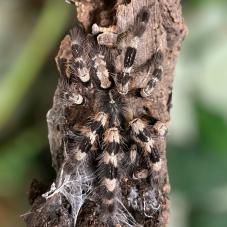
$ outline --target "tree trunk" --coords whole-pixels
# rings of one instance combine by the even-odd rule
[[[180,0],[77,0],[70,0],[69,2],[76,5],[77,17],[85,31],[86,40],[83,48],[87,50],[83,56],[92,56],[94,50],[108,52],[107,61],[108,71],[112,73],[110,80],[112,88],[102,89],[92,84],[81,84],[77,81],[72,81],[72,68],[68,67],[72,58],[72,49],[73,33],[65,37],[62,42],[56,60],[61,75],[54,97],[53,106],[47,115],[50,148],[52,157],[52,162],[57,174],[56,180],[49,191],[42,195],[36,196],[30,212],[23,215],[28,227],[55,226],[140,226],[164,227],[168,225],[169,215],[169,203],[168,196],[170,189],[167,167],[166,152],[166,130],[169,124],[172,93],[173,72],[182,42],[187,32],[181,13]],[[79,168],[78,160],[74,162],[70,144],[74,148],[78,142],[72,141],[72,135],[83,127],[88,127],[88,119],[96,115],[100,107],[100,102],[104,102],[111,91],[118,98],[126,110],[119,108],[119,112],[124,111],[124,122],[116,127],[121,130],[122,141],[126,144],[118,154],[118,188],[114,198],[117,205],[109,216],[103,207],[103,197],[107,196],[102,192],[100,180],[96,173],[101,161],[96,159],[101,156],[95,154]],[[142,129],[152,133],[152,137],[143,134],[145,141],[136,134],[132,134],[135,118],[147,123],[134,130],[139,130],[143,133]],[[74,91],[81,91],[83,101],[83,105],[71,105],[67,99]],[[127,72],[130,79],[127,84],[116,78],[120,71]],[[96,145],[91,148],[103,154],[102,135]],[[130,46],[137,54],[129,55],[129,67],[124,57],[130,50]],[[138,145],[135,154],[130,146],[134,137],[134,143]],[[155,147],[158,151],[158,158],[152,153]],[[152,140],[151,151],[147,150],[147,146]],[[136,62],[130,63],[130,59],[134,57]],[[37,193],[37,188],[33,187],[32,191]],[[102,81],[98,80],[99,86],[102,86]],[[91,180],[87,179],[92,174]],[[88,63],[86,67],[91,67]]]

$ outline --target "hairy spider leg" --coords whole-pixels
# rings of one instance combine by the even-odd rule
[[[123,71],[119,73],[117,73],[117,88],[119,93],[123,95],[125,95],[128,93],[130,78],[130,73],[132,69],[135,59],[137,51],[137,49],[138,37],[134,37],[132,41],[131,40],[131,45],[127,47],[125,54],[124,60]]]
[[[152,74],[151,75],[151,79],[150,79],[145,87],[141,89],[141,93],[140,91],[141,96],[145,98],[150,96],[151,95],[153,91],[156,86],[162,79],[163,70],[162,65],[164,58],[163,53],[159,50],[155,53],[154,53],[152,61],[154,65],[154,69]],[[147,72],[150,73],[150,70]]]
[[[147,127],[146,123],[140,119],[138,118],[136,118],[129,122],[129,123],[132,133],[133,139],[143,148],[145,155],[149,155],[150,159],[153,163],[156,163],[160,161],[160,155],[158,150],[152,137],[152,133],[150,131]]]
[[[98,135],[100,135],[104,129],[105,126],[108,120],[108,116],[106,113],[102,112],[98,112],[95,116],[90,126],[91,127],[86,127],[81,130],[80,138],[78,140],[75,145],[75,154],[74,156],[77,161],[82,161],[86,158],[88,153],[92,147],[96,140]]]
[[[85,100],[83,96],[81,95],[80,86],[79,84],[72,82],[73,83],[68,83],[68,81],[62,80],[60,84],[61,84],[62,92],[61,97],[62,95],[63,105],[67,106],[80,105],[84,104]]]
[[[150,12],[148,8],[147,7],[143,7],[139,12],[136,17],[132,30],[132,32],[134,36],[131,41],[129,46],[126,49],[124,60],[123,68],[122,72],[118,73],[117,72],[117,77],[118,91],[120,94],[125,95],[128,93],[130,80],[130,74],[132,70],[134,62],[136,57],[139,40],[139,39],[144,33],[146,29],[146,26],[149,20],[150,16]]]
[[[106,64],[105,56],[101,53],[99,53],[95,55],[92,60],[93,60],[94,64],[93,69],[94,67],[94,74],[93,72],[94,78],[97,82],[98,81],[99,86],[104,89],[106,89],[110,88],[111,84],[111,82],[108,69],[107,66],[107,62]]]
[[[82,29],[78,26],[76,27],[70,31],[71,41],[71,48],[73,59],[71,65],[71,70],[78,76],[81,81],[85,83],[89,81],[90,79],[90,70],[86,61],[86,57],[84,51],[84,46],[86,39],[85,35]]]
[[[117,178],[118,172],[118,160],[117,155],[119,151],[120,147],[120,136],[119,131],[117,127],[112,127],[114,128],[109,128],[105,131],[104,136],[104,149],[102,159],[101,158],[102,165],[101,165],[103,176],[102,184],[104,185],[105,189],[104,197],[103,200],[103,204],[105,208],[107,208],[108,212],[113,212],[114,208],[115,200],[114,200],[116,189],[118,182]]]

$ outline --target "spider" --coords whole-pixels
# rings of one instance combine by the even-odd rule
[[[135,166],[138,165],[138,157],[141,156],[145,157],[151,167],[152,165],[157,172],[160,168],[161,156],[155,139],[166,135],[167,127],[162,123],[157,121],[155,125],[150,125],[148,120],[140,118],[140,116],[130,116],[130,110],[134,107],[127,104],[127,96],[130,90],[130,86],[131,74],[136,57],[138,42],[146,29],[146,25],[149,19],[150,13],[147,8],[142,8],[136,17],[135,24],[131,31],[132,38],[127,47],[123,58],[122,71],[116,71],[113,57],[109,48],[105,47],[100,47],[95,41],[95,36],[90,35],[86,35],[79,26],[70,31],[70,60],[66,60],[62,57],[57,59],[60,73],[62,86],[64,87],[63,98],[66,107],[77,106],[83,108],[86,104],[93,103],[93,109],[90,105],[90,110],[93,114],[84,125],[78,124],[70,128],[70,134],[67,145],[68,147],[67,151],[71,158],[68,162],[75,162],[78,166],[85,163],[91,164],[89,158],[92,155],[98,164],[94,167],[96,170],[96,175],[99,180],[98,187],[101,187],[102,204],[103,210],[106,210],[109,218],[116,212],[118,204],[116,197],[120,194],[120,182],[126,170],[123,163],[128,162]],[[150,96],[158,81],[161,80],[162,73],[163,55],[159,49],[153,56],[152,60],[154,67],[153,73],[148,72],[151,77],[146,86],[140,92],[142,97],[146,98]]]

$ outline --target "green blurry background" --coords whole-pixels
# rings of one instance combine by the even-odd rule
[[[183,4],[184,16],[189,28],[189,34],[185,41],[178,61],[174,86],[172,117],[172,123],[168,141],[168,159],[170,178],[172,187],[171,198],[171,227],[227,227],[227,88],[227,5],[227,1],[191,0],[184,0]],[[73,9],[62,0],[0,0],[0,142],[0,227],[16,227],[25,226],[18,216],[29,209],[29,204],[27,199],[30,183],[34,177],[48,185],[54,177],[49,150],[47,137],[46,114],[52,103],[52,99],[57,81],[58,75],[54,60],[60,41],[64,35],[75,23]]]

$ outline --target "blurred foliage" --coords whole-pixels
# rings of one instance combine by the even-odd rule
[[[168,161],[171,185],[172,185],[171,202],[172,206],[171,227],[227,227],[227,167],[226,163],[227,157],[227,94],[226,90],[227,78],[225,67],[227,56],[227,16],[226,12],[227,4],[225,0],[212,1],[208,0],[184,0],[183,5],[185,20],[189,27],[189,34],[184,43],[178,63],[175,77],[172,116],[172,126],[169,134],[168,155]],[[69,28],[74,25],[69,23],[75,21],[72,9],[61,0],[9,0],[0,2],[0,104],[1,108],[0,117],[0,227],[25,226],[19,216],[29,209],[27,194],[31,180],[36,178],[48,185],[54,176],[48,145],[45,115],[52,104],[52,99],[57,80],[58,74],[54,61],[60,41]]]
[[[45,62],[51,50],[55,47],[61,33],[65,26],[67,19],[68,12],[64,6],[63,8],[63,3],[59,1],[48,0],[43,7],[43,10],[40,15],[37,24],[31,34],[25,46],[16,60],[14,64],[6,74],[1,80],[0,89],[0,104],[1,108],[0,117],[0,130],[4,123],[8,121],[10,117],[15,110],[22,97],[26,94],[26,92],[31,85],[41,68]]]

